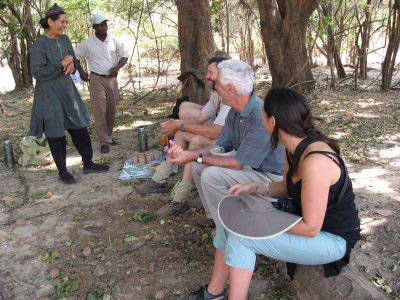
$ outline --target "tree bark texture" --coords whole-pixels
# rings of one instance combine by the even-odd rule
[[[306,28],[309,18],[314,10],[318,7],[320,0],[258,0],[258,4],[260,15],[261,31],[267,55],[269,66],[273,81],[272,87],[288,87],[292,86],[301,91],[311,90],[316,86],[311,71],[311,67],[309,63],[305,41]]]
[[[208,8],[209,0],[197,0],[193,1],[181,0],[177,0],[178,16],[178,29],[179,47],[181,58],[181,72],[184,72],[191,68],[197,69],[201,72],[203,79],[207,71],[207,55],[215,49],[215,45],[212,33],[211,26],[210,17]],[[183,95],[188,96],[191,102],[202,104],[206,102],[209,95],[209,89],[207,83],[205,83],[205,88],[201,88],[193,77],[190,75],[188,83],[183,90]]]
[[[329,57],[328,61],[332,64],[332,60],[335,66],[338,78],[345,78],[346,74],[341,60],[339,48],[336,41],[333,28],[332,25],[327,25],[327,53]],[[333,8],[332,1],[330,1],[320,6],[322,6],[323,15],[328,18],[333,19],[333,11],[332,13]]]
[[[254,67],[254,43],[252,38],[253,26],[253,15],[251,7],[248,3],[243,1],[239,3],[242,11],[242,20],[239,21],[239,36],[240,38],[238,47],[240,60],[244,61],[250,64],[251,67]]]
[[[360,70],[360,78],[363,79],[367,79],[367,58],[370,39],[371,23],[371,0],[367,0],[367,3],[365,9],[364,8],[365,14],[365,19],[361,26],[360,31],[361,29],[361,46],[359,50]]]
[[[382,80],[381,91],[388,91],[390,88],[394,69],[396,62],[396,57],[398,52],[400,40],[400,0],[395,0],[390,12],[389,21],[389,39],[386,53],[385,58],[382,65]]]
[[[29,0],[25,0],[22,7],[16,7],[12,2],[7,2],[7,7],[11,13],[19,27],[17,30],[12,27],[8,28],[10,37],[9,41],[9,47],[6,53],[7,60],[15,81],[15,90],[19,90],[33,86],[32,85],[32,77],[30,67],[30,57],[29,57],[33,44],[33,43],[37,36],[34,32],[34,27],[31,12],[31,5]]]
[[[226,50],[227,48],[226,52],[229,56],[230,53],[230,23],[229,8],[229,4],[228,0],[225,0],[225,4],[226,22]]]

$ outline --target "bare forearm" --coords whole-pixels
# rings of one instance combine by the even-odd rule
[[[283,181],[279,182],[271,182],[269,185],[269,191],[268,196],[272,198],[281,199],[287,198],[288,196],[287,190],[286,186]]]
[[[203,159],[203,163],[211,166],[215,166],[227,168],[235,170],[240,170],[243,166],[243,164],[239,162],[235,159],[230,157],[212,156],[204,156]]]
[[[313,226],[309,224],[306,223],[304,219],[302,219],[302,220],[286,232],[293,234],[309,237],[315,237],[321,230],[321,226]]]
[[[198,134],[213,140],[218,138],[222,129],[222,126],[218,125],[210,125],[212,126],[204,125],[199,125],[185,124],[183,129],[187,132],[194,134]]]
[[[86,72],[83,68],[80,62],[80,60],[75,60],[76,67],[79,73],[82,74],[83,72],[86,73]]]
[[[242,168],[243,164],[239,162],[235,159],[230,157],[212,156],[210,154],[210,149],[216,147],[214,144],[209,146],[198,150],[190,151],[183,151],[176,155],[175,149],[169,150],[168,158],[171,162],[175,162],[182,165],[191,162],[195,162],[200,154],[203,154],[203,163],[207,165],[223,167],[238,170]]]
[[[204,157],[208,157],[209,154],[210,156],[210,151],[211,149],[217,147],[213,144],[212,144],[208,146],[200,149],[198,150],[191,150],[190,152],[196,155],[194,159],[193,158],[194,162],[197,158],[199,154],[202,154],[206,156],[203,156],[203,158],[204,160]]]
[[[117,65],[116,64],[116,68],[119,70],[120,69],[127,63],[128,59],[127,57],[122,57],[119,61]]]

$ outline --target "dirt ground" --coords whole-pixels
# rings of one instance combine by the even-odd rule
[[[164,94],[157,97],[147,97],[134,105],[134,93],[125,92],[119,104],[115,134],[120,145],[112,146],[110,154],[101,154],[96,136],[92,133],[95,160],[111,164],[111,169],[108,173],[83,175],[79,157],[70,141],[68,145],[68,165],[78,182],[70,186],[59,183],[55,166],[6,168],[0,160],[0,300],[7,299],[89,299],[176,299],[179,295],[206,283],[211,273],[213,228],[195,226],[195,220],[203,214],[196,191],[190,196],[191,210],[175,218],[154,218],[151,213],[168,201],[169,194],[139,196],[132,190],[144,180],[121,181],[117,179],[124,162],[137,147],[136,127],[144,124],[149,135],[149,144],[152,149],[158,149],[159,121],[170,113],[173,97],[168,95],[167,101],[160,101]],[[362,225],[362,240],[357,243],[351,258],[351,264],[357,267],[367,279],[393,299],[400,299],[399,267],[400,263],[399,180],[400,158],[400,96],[398,90],[380,94],[373,85],[370,90],[354,90],[350,85],[331,90],[321,74],[326,70],[315,69],[319,87],[308,97],[314,108],[316,122],[323,131],[340,140],[343,156],[347,163],[354,188]],[[11,137],[17,159],[20,154],[17,143],[28,131],[33,91],[0,95],[0,101],[9,105],[0,114],[0,137]],[[296,299],[289,281],[278,270],[274,262],[259,257],[250,295],[250,299]],[[263,96],[268,85],[268,73],[257,83],[259,96]],[[170,180],[171,187],[179,179],[179,173]],[[87,104],[87,89],[80,89]]]

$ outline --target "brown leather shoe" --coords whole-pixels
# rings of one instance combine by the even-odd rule
[[[159,217],[168,216],[177,216],[182,213],[188,210],[189,208],[188,204],[186,202],[180,203],[182,202],[172,202],[172,201],[164,205],[159,209],[155,212],[155,215]]]
[[[167,193],[168,191],[168,184],[166,183],[159,183],[151,179],[149,181],[142,184],[138,186],[135,190],[137,193],[141,194],[160,193]]]

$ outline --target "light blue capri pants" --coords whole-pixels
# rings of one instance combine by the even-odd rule
[[[230,233],[218,221],[214,243],[214,247],[224,252],[224,259],[226,264],[232,267],[253,271],[256,260],[256,254],[260,254],[277,260],[306,265],[320,265],[330,263],[339,260],[344,257],[346,250],[346,242],[342,237],[322,231],[315,237],[307,237],[286,233],[267,239],[253,239],[243,238]]]

